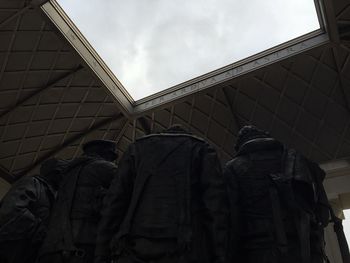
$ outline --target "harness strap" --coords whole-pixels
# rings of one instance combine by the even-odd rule
[[[72,228],[70,220],[70,214],[74,197],[74,193],[69,194],[67,192],[66,195],[70,197],[66,199],[65,199],[63,204],[65,205],[65,209],[63,211],[65,215],[65,220],[63,220],[61,227],[62,227],[63,233],[63,240],[62,238],[63,246],[63,251],[66,251],[77,250],[77,249],[74,243],[73,238]],[[72,183],[70,190],[75,192],[76,188],[76,187],[80,173],[83,167],[83,165],[79,167],[78,168],[78,169],[72,177],[71,182]],[[63,187],[60,189],[64,189]],[[70,176],[65,177],[68,178],[68,177]]]
[[[63,250],[69,251],[73,250],[76,251],[77,249],[74,243],[73,238],[73,234],[70,217],[72,206],[75,195],[76,187],[80,177],[81,172],[86,165],[93,162],[93,159],[89,159],[81,161],[71,167],[69,167],[64,171],[65,175],[65,179],[62,183],[61,188],[65,193],[66,199],[62,200],[65,208],[62,213],[65,213],[64,219],[62,223],[61,228],[63,232],[62,240],[63,244]],[[68,176],[66,175],[74,171],[73,175]],[[78,169],[75,172],[74,169]],[[68,185],[71,186],[64,187]]]
[[[156,160],[152,160],[151,164],[152,163],[154,163],[149,172],[145,173],[141,175],[137,175],[135,180],[134,187],[129,207],[126,215],[121,226],[119,231],[115,237],[116,241],[120,239],[122,237],[130,233],[131,223],[141,195],[145,185],[148,180],[152,175],[154,171],[155,167],[162,163],[175,151],[187,141],[183,142],[178,144],[174,147],[168,151],[168,153],[164,155],[161,159],[156,162]]]
[[[179,223],[178,236],[177,234],[178,240],[178,244],[180,245],[180,249],[187,250],[192,237],[192,229],[190,225],[191,224],[190,215],[190,202],[191,198],[190,183],[190,175],[188,171],[182,174],[181,174],[176,178],[177,190],[178,199],[180,207],[179,216]]]
[[[294,216],[295,223],[297,230],[300,244],[301,262],[302,263],[309,263],[311,259],[310,235],[310,215],[307,213],[299,209],[299,213]]]
[[[273,224],[275,228],[275,233],[278,246],[279,249],[282,254],[285,254],[287,251],[287,246],[288,244],[285,230],[284,225],[281,214],[281,209],[279,197],[278,193],[275,187],[270,187],[269,190],[271,203],[272,205],[272,214]]]

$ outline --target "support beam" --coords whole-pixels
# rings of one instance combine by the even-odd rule
[[[342,41],[350,41],[350,22],[348,21],[344,21],[346,22],[340,22],[339,21],[338,26],[340,37]]]
[[[65,13],[61,6],[56,1],[52,0],[41,6],[42,11],[57,29],[57,32],[64,37],[71,47],[75,49],[77,55],[83,60],[84,60],[87,66],[102,83],[103,88],[113,96],[113,99],[119,103],[124,115],[130,117],[134,113],[133,106],[134,101],[117,78],[115,77],[113,73],[78,29]]]
[[[335,63],[336,63],[337,73],[339,80],[340,88],[342,92],[345,101],[345,105],[348,113],[350,114],[350,94],[347,93],[347,90],[344,83],[342,75],[342,71],[340,63],[338,56],[338,52],[337,48],[340,46],[336,44],[336,45],[332,47],[332,52]]]
[[[236,128],[236,133],[237,135],[239,131],[242,127],[242,124],[241,126],[237,116],[235,112],[232,104],[229,98],[228,92],[224,89],[228,87],[223,87],[222,90],[227,103],[230,109],[230,111],[232,115],[233,123],[235,124]]]
[[[323,10],[322,10],[325,16],[326,24],[325,26],[331,42],[336,43],[340,43],[340,38],[338,29],[337,24],[337,20],[335,14],[333,3],[333,1],[325,0],[327,1],[323,1],[324,6]]]
[[[124,134],[128,126],[130,121],[128,121],[130,120],[126,118],[126,119],[121,129],[116,135],[113,140],[116,142],[117,145]]]
[[[320,29],[294,39],[283,44],[259,53],[255,55],[231,64],[193,79],[177,85],[141,100],[136,101],[134,105],[134,114],[139,114],[164,107],[164,105],[182,98],[184,98],[226,82],[231,81],[247,74],[263,68],[309,50],[327,43],[329,43],[329,36],[321,29]]]
[[[14,19],[28,11],[28,10],[32,8],[36,8],[42,5],[48,1],[49,0],[31,0],[33,1],[29,4],[20,9],[15,13],[4,20],[0,22],[0,28],[4,26],[10,22]]]
[[[32,5],[28,5],[20,9],[15,13],[4,20],[0,22],[0,28],[6,25],[14,19],[23,14],[32,7],[30,6]]]
[[[39,158],[31,165],[26,169],[22,172],[16,175],[15,180],[17,180],[26,174],[30,172],[35,168],[42,162],[47,159],[52,157],[59,152],[76,141],[80,139],[110,123],[116,121],[120,120],[125,116],[121,113],[119,113],[119,114],[109,118],[101,121],[97,123],[82,133],[76,135],[70,138],[64,142],[60,145],[54,148],[50,151]]]
[[[61,81],[66,79],[79,72],[83,69],[84,69],[83,66],[79,66],[78,68],[59,77],[53,80],[52,82],[45,86],[40,88],[39,89],[28,96],[24,98],[19,101],[14,105],[6,110],[0,114],[0,119],[2,118],[13,111],[17,108],[22,105],[29,100],[45,91],[54,86]]]

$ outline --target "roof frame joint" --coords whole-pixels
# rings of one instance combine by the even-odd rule
[[[8,171],[4,167],[0,166],[0,178],[4,179],[7,182],[11,184],[15,181],[14,179],[15,177]]]
[[[28,96],[19,101],[14,105],[6,110],[2,113],[0,115],[0,119],[1,119],[18,108],[18,107],[22,105],[29,100],[45,91],[54,86],[61,81],[72,76],[77,73],[81,71],[84,67],[80,65],[80,66],[73,70],[55,79],[49,84],[42,87]]]
[[[4,20],[0,22],[0,28],[6,25],[14,19],[20,16],[25,13],[30,9],[35,8],[37,8],[49,1],[50,0],[32,0],[30,3],[19,9],[18,10],[18,11],[11,15],[7,18]]]
[[[39,158],[22,172],[16,175],[16,180],[17,180],[26,174],[27,174],[37,167],[40,163],[58,153],[66,147],[70,145],[80,139],[101,128],[106,125],[110,124],[111,122],[118,121],[124,118],[125,116],[121,113],[120,113],[109,118],[102,120],[83,132],[71,137],[61,144],[54,148],[50,151]]]

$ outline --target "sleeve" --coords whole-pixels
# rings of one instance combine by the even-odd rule
[[[310,161],[309,166],[316,184],[317,198],[317,202],[315,210],[316,216],[318,220],[322,225],[324,227],[328,226],[330,214],[329,213],[329,208],[330,206],[326,192],[323,185],[323,181],[326,175],[324,171],[320,168],[318,164],[315,163]]]
[[[113,179],[118,175],[118,168],[115,164],[108,161],[104,161],[100,164],[104,164],[102,165],[98,165],[98,164],[93,167],[98,168],[96,169],[100,168],[97,173],[98,175],[99,173],[100,185],[95,190],[95,198],[94,211],[99,215],[103,206],[103,201],[105,197]]]
[[[213,255],[215,263],[225,262],[227,248],[228,210],[227,192],[225,187],[223,175],[220,162],[214,149],[209,146],[206,146],[203,152],[202,159],[201,179],[202,197],[204,205],[204,211],[203,222],[210,236],[211,243],[210,246],[213,250],[211,254]]]
[[[119,164],[116,177],[113,179],[111,184],[103,201],[103,204],[101,212],[101,218],[99,223],[97,237],[95,254],[96,258],[107,258],[111,256],[110,245],[113,236],[117,233],[127,211],[132,194],[133,186],[133,182],[135,174],[134,163],[134,148],[132,144],[123,156]]]
[[[237,176],[232,166],[231,161],[225,165],[224,170],[224,178],[226,186],[229,204],[229,227],[228,236],[229,234],[228,241],[228,262],[234,261],[235,258],[238,251],[239,223],[239,215],[238,217],[239,212],[238,203],[239,205],[238,198],[238,183]]]
[[[10,190],[3,199],[0,210],[0,240],[12,240],[21,239],[25,237],[32,238],[40,225],[41,219],[34,214],[32,210],[33,204],[38,201],[40,195],[38,187],[39,187],[34,178],[24,178],[17,182]]]
[[[102,169],[98,172],[101,174],[103,174],[103,176],[100,176],[101,184],[102,187],[107,189],[110,187],[111,183],[118,173],[118,169],[117,165],[111,162],[107,161],[103,161],[103,165],[96,165],[97,167],[95,168],[99,168]]]

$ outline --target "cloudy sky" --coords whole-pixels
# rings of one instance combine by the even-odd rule
[[[112,0],[57,0],[60,4],[129,92],[135,100],[139,99],[234,62],[314,30],[319,26],[313,0],[295,0],[291,1],[271,0],[251,0],[247,1],[237,0],[130,0],[126,1]]]

